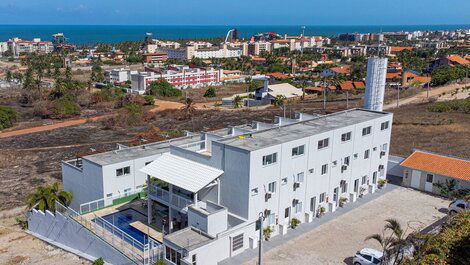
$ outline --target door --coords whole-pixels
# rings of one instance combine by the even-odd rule
[[[359,179],[356,179],[354,182],[354,192],[357,193],[358,193],[359,187]]]
[[[432,192],[433,184],[433,179],[434,175],[432,174],[427,174],[426,178],[425,187],[425,191],[428,192]]]
[[[338,197],[339,189],[337,186],[334,190],[333,201],[334,201],[337,206],[338,204]]]
[[[418,189],[420,188],[421,171],[413,170],[412,172],[411,187]]]
[[[314,213],[315,216],[316,212],[316,196],[315,196],[311,198],[310,205],[310,211]]]

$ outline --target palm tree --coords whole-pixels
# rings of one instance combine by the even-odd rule
[[[35,192],[29,195],[27,199],[27,205],[31,208],[36,206],[38,210],[45,211],[47,210],[51,211],[55,211],[55,203],[58,202],[66,206],[70,205],[72,200],[73,196],[71,192],[59,191],[59,184],[60,183],[56,182],[49,186],[38,186]]]
[[[193,100],[191,98],[187,97],[185,100],[185,104],[182,108],[182,109],[184,113],[183,118],[185,119],[190,119],[195,109],[194,107]]]
[[[395,254],[392,264],[400,264],[399,259],[402,252],[407,243],[406,236],[406,231],[403,230],[399,222],[395,219],[389,219],[385,220],[386,223],[381,234],[374,234],[369,236],[364,240],[375,240],[381,245],[383,252],[383,260],[382,264],[389,264],[392,253]]]
[[[439,190],[442,196],[449,198],[450,198],[454,197],[457,190],[457,183],[455,179],[451,179],[451,180],[446,179],[444,183],[440,182],[432,184],[437,187]]]
[[[239,95],[235,96],[235,97],[233,101],[234,107],[237,108],[241,107],[242,103],[242,98]]]

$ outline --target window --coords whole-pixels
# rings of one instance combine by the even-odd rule
[[[341,186],[341,193],[346,193],[347,191],[347,183],[345,182],[343,182]]]
[[[251,190],[251,195],[254,196],[258,194],[258,188],[255,188]]]
[[[343,159],[343,163],[344,165],[348,165],[349,167],[350,163],[350,157],[348,156]]]
[[[180,253],[173,249],[166,246],[166,252],[165,250],[166,255],[166,259],[169,261],[170,261],[175,264],[180,265],[181,263],[181,253]]]
[[[263,165],[268,165],[273,164],[277,162],[277,153],[274,153],[269,155],[263,156]]]
[[[362,129],[362,136],[365,136],[371,134],[371,128],[373,127],[369,126]]]
[[[295,212],[298,213],[302,212],[302,202],[297,202],[297,204],[295,206]]]
[[[386,143],[382,145],[382,151],[387,151],[388,145],[387,143]]]
[[[372,261],[372,256],[363,254],[360,255],[365,259],[369,261]]]
[[[358,192],[359,183],[359,179],[356,179],[354,182],[354,192],[358,193],[356,192]]]
[[[113,193],[110,193],[105,196],[108,197],[108,198],[113,196]]]
[[[389,128],[389,121],[388,121],[381,123],[381,130],[385,130]]]
[[[243,237],[244,235],[242,234],[240,234],[238,235],[234,237],[233,236],[232,243],[232,251],[235,251],[242,248],[243,246]]]
[[[364,159],[368,159],[370,154],[370,149],[366,149],[368,150],[365,150],[364,155]]]
[[[267,218],[269,226],[270,225],[276,224],[275,223],[275,215],[274,213],[270,213],[271,214],[268,214]]]
[[[326,193],[321,193],[319,197],[319,203],[323,203],[325,200]]]
[[[274,193],[275,191],[276,193],[276,182],[272,182],[268,184],[268,192]]]
[[[323,164],[325,165],[322,165],[321,171],[321,175],[323,175],[327,174],[328,170],[328,164]]]
[[[288,180],[287,178],[283,178],[282,180],[281,178],[281,185],[283,185],[287,184]]]
[[[286,208],[285,209],[285,218],[288,218],[290,214],[290,208],[288,207]]]
[[[328,138],[318,141],[318,149],[322,149],[328,147],[329,143],[329,138]]]
[[[193,254],[192,257],[192,261],[191,265],[196,265],[197,263],[196,264],[197,258],[196,254]]]
[[[116,176],[121,176],[125,175],[130,174],[130,166],[127,166],[127,167],[116,169]]]
[[[304,172],[300,172],[302,173],[298,173],[295,178],[295,182],[297,182],[302,183],[304,180]]]
[[[367,178],[367,176],[363,176],[362,178],[361,185],[362,185],[366,184]]]
[[[343,142],[351,140],[351,135],[352,133],[350,132],[348,132],[341,135],[341,141]]]
[[[304,154],[304,150],[305,146],[303,145],[300,146],[292,148],[292,156],[297,156],[302,155]]]
[[[426,181],[426,182],[431,183],[433,182],[433,174],[427,174]]]
[[[376,171],[374,172],[373,173],[373,178],[372,183],[375,184],[377,183],[377,171]]]

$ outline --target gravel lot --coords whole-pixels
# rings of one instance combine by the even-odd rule
[[[375,233],[380,233],[386,219],[391,218],[397,219],[404,228],[409,227],[408,232],[418,229],[423,229],[446,215],[440,208],[447,208],[449,201],[407,188],[399,187],[362,206],[355,209],[300,236],[266,252],[262,262],[269,265],[276,264],[351,264],[352,256],[357,251],[365,247],[380,249],[379,245],[374,241],[363,241],[368,236]],[[256,258],[245,264],[256,264]]]

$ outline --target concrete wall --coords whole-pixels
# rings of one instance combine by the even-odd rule
[[[387,174],[390,175],[399,177],[403,177],[404,169],[404,167],[399,164],[405,160],[405,158],[390,155],[389,158],[388,163],[388,167]]]
[[[93,260],[102,257],[106,262],[117,265],[121,265],[136,264],[120,252],[105,242],[76,222],[58,213],[54,214],[48,211],[44,212],[33,210],[29,213],[28,220],[28,228],[31,233],[47,241],[47,242],[80,255],[90,260]]]

